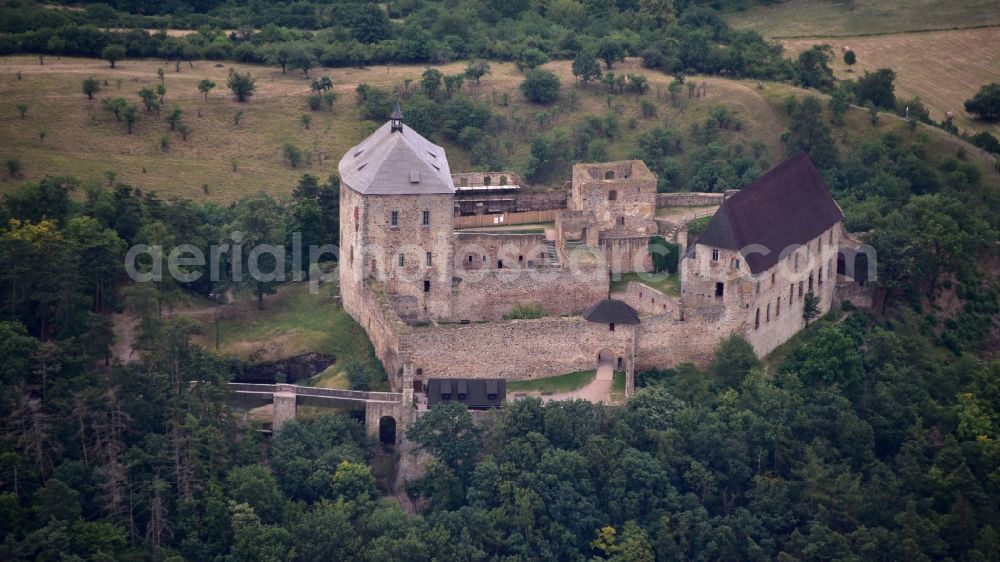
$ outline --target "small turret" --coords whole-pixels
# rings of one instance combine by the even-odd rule
[[[403,128],[403,114],[400,107],[398,100],[395,104],[395,107],[390,117],[391,127],[390,125],[391,132],[402,132]]]

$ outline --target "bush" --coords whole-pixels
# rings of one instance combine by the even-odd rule
[[[291,143],[285,143],[283,146],[283,150],[284,158],[290,167],[297,168],[302,163],[303,155],[300,149]]]
[[[242,74],[238,72],[233,72],[227,80],[227,85],[234,94],[239,102],[245,102],[248,98],[252,96],[255,90],[255,81],[249,72]]]
[[[1000,83],[991,83],[982,87],[974,97],[966,101],[964,105],[967,112],[977,115],[979,119],[988,120],[1000,120]]]
[[[322,95],[318,94],[312,94],[308,97],[307,102],[309,109],[313,111],[318,111],[321,109],[323,102]]]
[[[523,82],[521,83],[520,88],[524,96],[532,102],[541,103],[549,103],[556,100],[559,95],[560,82],[557,76],[553,73],[549,71],[541,69],[535,69],[528,72]]]
[[[503,315],[504,320],[525,319],[536,319],[544,317],[546,314],[543,306],[539,303],[535,302],[525,303],[516,305]]]
[[[356,361],[345,364],[345,370],[349,384],[350,390],[360,390],[364,391],[371,390],[374,379],[374,375],[371,370],[361,363]]]

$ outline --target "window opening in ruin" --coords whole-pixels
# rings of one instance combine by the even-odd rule
[[[800,299],[803,297],[803,282],[799,280],[798,287],[798,295]]]
[[[424,211],[423,209],[422,221],[422,225],[425,226],[429,226],[430,218],[430,211],[426,209]]]
[[[617,200],[617,191],[615,190],[610,190],[608,194],[608,199],[609,201],[613,201]]]
[[[497,268],[499,269],[503,269],[503,262],[502,260],[498,260],[497,263]]]
[[[490,186],[491,184],[491,177],[489,176],[485,176],[483,179],[483,185],[486,186]]]
[[[759,306],[756,310],[755,315],[755,329],[759,329],[760,323],[760,311]]]
[[[428,280],[424,280],[423,287],[423,292],[428,293],[430,290],[430,281]]]
[[[613,323],[609,323],[609,331],[615,331],[615,324]]]
[[[399,267],[404,267],[405,262],[404,255],[405,254],[400,253],[398,257],[398,263]]]
[[[771,306],[769,302],[767,305],[766,311],[766,315],[765,319],[768,323],[770,320],[771,310]]]
[[[713,248],[712,253],[712,261],[718,261],[719,259],[719,250]]]
[[[605,174],[605,179],[608,180],[614,179],[614,171],[607,171]]]
[[[431,265],[432,267],[432,253],[427,251],[426,256],[426,266],[430,267]]]
[[[500,176],[499,186],[500,185],[507,185],[507,177],[505,176]]]
[[[781,311],[780,304],[781,304],[780,300],[780,296],[779,296],[776,301],[776,307],[775,316],[777,319],[780,315],[780,309]]]
[[[626,217],[623,216],[619,217],[618,222],[619,225],[624,225],[625,223],[625,218]]]
[[[392,211],[391,214],[391,218],[390,223],[392,227],[397,227],[398,225],[398,211]]]
[[[718,297],[722,297],[724,294],[724,283],[720,282],[717,282],[715,288],[715,296]]]

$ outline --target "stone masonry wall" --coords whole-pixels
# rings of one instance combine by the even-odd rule
[[[638,237],[608,238],[601,237],[599,244],[604,254],[605,260],[612,272],[646,272],[651,271],[653,267],[652,258],[648,251],[649,236],[642,236]]]
[[[625,292],[619,297],[642,315],[662,315],[674,320],[681,320],[681,303],[679,298],[675,296],[669,296],[643,283],[631,281],[627,284]]]
[[[626,363],[634,328],[630,326],[617,327],[615,331],[610,331],[608,325],[589,322],[580,317],[552,317],[534,320],[517,320],[491,323],[421,329],[400,337],[401,352],[423,378],[448,377],[483,378],[500,377],[510,380],[521,380],[547,377],[596,368],[598,355],[602,349],[609,349]]]
[[[461,271],[498,268],[501,262],[504,268],[523,268],[541,266],[544,259],[545,247],[545,234],[498,234],[478,232],[456,232],[454,240],[455,270],[457,274]]]
[[[456,320],[500,320],[510,309],[519,304],[540,303],[549,315],[578,314],[596,302],[607,297],[609,283],[608,277],[602,268],[580,269],[565,267],[546,267],[531,269],[494,269],[465,272],[455,292],[452,317]]]
[[[656,196],[656,207],[692,207],[716,205],[720,206],[726,194],[720,193],[689,192],[687,193],[658,193]]]

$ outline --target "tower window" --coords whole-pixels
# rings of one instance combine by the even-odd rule
[[[609,323],[609,331],[615,331],[615,323]]]
[[[715,286],[715,296],[718,297],[723,297],[724,295],[724,283],[720,282],[717,282]]]
[[[622,216],[620,218],[619,216],[618,223],[620,225],[625,225],[625,218],[626,217]]]
[[[422,225],[425,226],[429,226],[430,218],[430,211],[425,209],[423,212],[422,219]]]
[[[399,212],[395,210],[391,211],[390,224],[393,227],[398,227]]]
[[[490,186],[491,184],[491,177],[489,176],[485,176],[483,179],[483,185],[486,186]]]
[[[426,252],[426,266],[430,267],[432,264],[432,253],[430,252]]]
[[[760,323],[760,311],[759,306],[756,310],[755,315],[755,329],[759,329]]]
[[[741,269],[740,268],[740,260],[738,259],[733,259],[733,268],[737,270]],[[759,291],[759,284],[758,286],[758,293]]]
[[[719,250],[717,249],[713,249],[712,252],[712,261],[719,261],[719,255],[720,257]]]
[[[405,263],[404,254],[400,253],[398,257],[398,263],[399,267],[404,267]]]
[[[781,311],[780,304],[781,306],[780,296],[779,296],[776,301],[776,305],[775,316],[777,319],[780,315],[780,309]]]
[[[605,179],[608,180],[614,179],[615,175],[614,176],[614,171],[607,171],[605,174]]]
[[[799,280],[798,287],[798,295],[800,299],[803,297],[803,282]]]
[[[765,320],[769,322],[770,320],[771,307],[770,303],[768,303],[766,309],[766,315]]]
[[[423,285],[423,292],[427,294],[430,290],[430,280],[424,280]]]
[[[613,201],[617,200],[617,191],[615,190],[610,190],[608,194],[608,199],[609,201]]]

